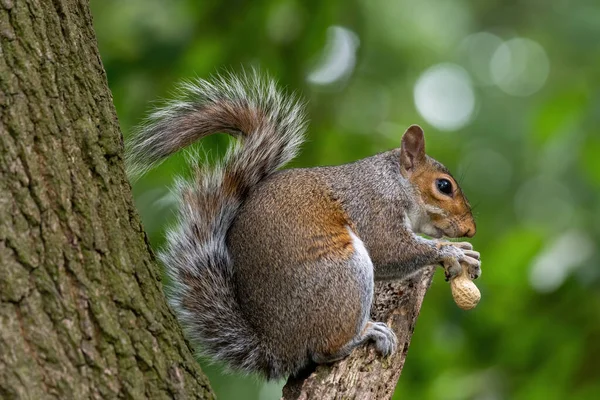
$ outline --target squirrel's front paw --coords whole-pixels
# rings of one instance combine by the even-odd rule
[[[439,242],[438,245],[443,254],[442,258],[442,262],[445,272],[447,281],[460,274],[462,270],[462,264],[466,265],[471,279],[477,279],[481,274],[481,268],[480,253],[476,251],[472,250],[472,245],[467,242],[454,243],[452,242]]]
[[[375,347],[380,354],[385,357],[395,353],[397,346],[397,338],[394,332],[387,324],[380,322],[369,322],[365,336],[375,342]]]

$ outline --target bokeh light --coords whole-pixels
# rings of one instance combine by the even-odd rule
[[[460,129],[470,122],[475,110],[475,96],[469,75],[461,66],[445,63],[428,68],[419,78],[414,86],[414,99],[416,107],[421,116],[431,125],[441,130],[450,131]]]
[[[583,232],[575,230],[569,230],[550,243],[542,251],[533,262],[531,267],[529,276],[532,287],[540,292],[550,292],[559,288],[564,282],[572,271],[588,261],[594,252],[594,244],[591,238]]]
[[[501,38],[489,32],[478,32],[467,37],[463,40],[460,46],[460,55],[462,60],[476,79],[477,83],[484,85],[493,85],[494,81],[491,75],[490,68],[490,63],[493,56],[499,46],[503,43]]]
[[[499,88],[510,95],[519,96],[528,96],[536,92],[542,88],[549,74],[550,64],[547,56],[542,46],[531,40],[523,38],[514,38],[503,43],[497,48],[492,57],[490,64],[490,70],[493,81]]]
[[[326,46],[316,67],[308,75],[307,80],[311,83],[317,85],[329,85],[347,79],[353,71],[356,61],[356,51],[360,42],[357,35],[349,29],[338,26],[333,26],[328,29]]]

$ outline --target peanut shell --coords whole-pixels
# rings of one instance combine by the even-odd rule
[[[461,309],[466,310],[472,309],[477,305],[481,298],[481,293],[477,287],[467,275],[466,268],[464,268],[461,274],[451,280],[450,284],[451,284],[452,295],[455,302]]]

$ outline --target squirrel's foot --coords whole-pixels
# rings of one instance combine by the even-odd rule
[[[386,357],[394,353],[397,347],[397,337],[393,330],[386,324],[382,322],[375,322],[369,321],[364,336],[365,340],[372,340],[375,342],[375,346],[377,350],[382,356]]]
[[[378,322],[368,321],[361,335],[355,338],[340,349],[332,354],[317,353],[312,355],[312,360],[318,364],[324,364],[334,362],[344,358],[348,356],[354,348],[370,340],[374,341],[375,347],[378,353],[385,357],[389,356],[395,352],[397,348],[397,339],[396,335],[391,328],[384,323]]]

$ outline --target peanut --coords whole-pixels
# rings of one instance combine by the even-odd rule
[[[463,266],[462,273],[452,279],[450,283],[451,285],[452,295],[455,302],[461,309],[466,310],[472,309],[477,305],[481,298],[481,293],[477,287],[469,277],[467,272],[467,268]]]

